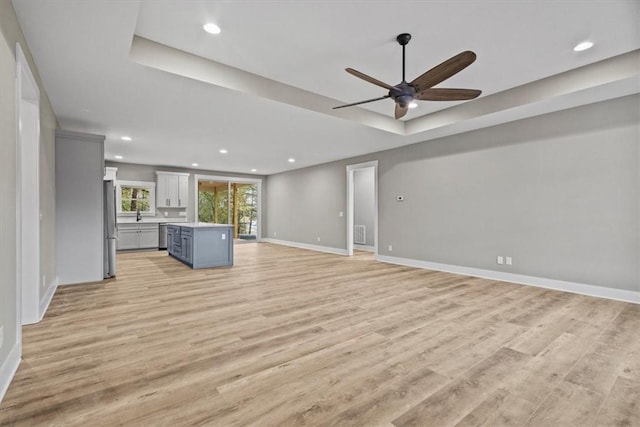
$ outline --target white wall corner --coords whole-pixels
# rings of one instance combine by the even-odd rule
[[[57,289],[59,283],[57,275],[49,285],[46,292],[43,296],[40,302],[40,316],[39,320],[41,321],[44,317],[48,308]]]
[[[347,255],[347,250],[345,249],[329,247],[310,244],[295,242],[281,240],[277,239],[269,238],[262,238],[261,242],[275,244],[309,250],[345,256]]]
[[[640,304],[640,292],[611,288],[552,279],[530,276],[518,274],[453,265],[396,257],[381,255],[377,255],[376,260],[382,262],[412,267],[445,272],[519,284],[567,292],[589,296]]]
[[[0,403],[2,401],[16,372],[21,361],[21,342],[16,342],[9,353],[7,358],[0,367]]]

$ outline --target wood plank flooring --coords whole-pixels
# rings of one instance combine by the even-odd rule
[[[350,258],[262,243],[237,245],[235,267],[193,271],[161,252],[118,254],[119,276],[105,283],[60,287],[43,322],[24,328],[24,358],[0,409],[0,425],[110,426],[115,425],[312,426],[640,426],[640,306],[519,285],[375,262],[368,252]]]

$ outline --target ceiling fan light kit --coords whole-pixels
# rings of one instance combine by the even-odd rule
[[[405,48],[411,39],[411,35],[407,32],[397,35],[396,40],[402,47],[403,54],[402,75],[402,82],[394,86],[390,85],[351,68],[345,68],[348,73],[368,82],[388,90],[388,94],[384,96],[339,106],[332,108],[336,109],[354,106],[389,98],[393,99],[395,103],[395,118],[399,119],[405,115],[409,108],[413,108],[414,101],[457,101],[475,99],[481,94],[481,90],[473,89],[441,88],[432,88],[436,85],[451,77],[464,69],[474,62],[477,55],[471,51],[465,51],[447,60],[422,74],[411,82],[407,82],[405,76]]]

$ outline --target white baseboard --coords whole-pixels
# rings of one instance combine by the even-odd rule
[[[294,242],[281,240],[277,239],[267,238],[263,238],[262,242],[270,243],[292,247],[311,250],[321,252],[329,253],[339,255],[347,255],[346,249],[335,248],[310,244]]]
[[[9,353],[7,358],[0,367],[0,403],[3,399],[16,372],[21,361],[21,343],[17,341]]]
[[[365,245],[355,244],[353,245],[354,249],[372,252],[375,252],[375,247],[373,246]]]
[[[388,263],[445,272],[514,283],[585,295],[633,303],[640,304],[640,292],[591,285],[552,279],[529,276],[518,274],[460,266],[410,259],[389,256],[377,255],[376,260]]]
[[[56,276],[49,286],[47,292],[43,297],[40,302],[40,321],[42,320],[45,314],[58,287],[58,277]]]

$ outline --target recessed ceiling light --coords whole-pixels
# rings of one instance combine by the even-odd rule
[[[229,152],[225,149],[221,149],[218,151],[222,154],[226,154]]]
[[[122,135],[121,140],[126,141],[132,141],[132,138],[129,136],[123,136]]]
[[[577,52],[586,50],[590,48],[594,45],[594,43],[590,41],[584,41],[578,44],[574,47],[574,51],[576,51]]]
[[[290,158],[289,157],[288,162],[292,163],[295,162],[295,159],[293,158]]]
[[[412,109],[417,107],[419,105],[415,102],[411,102],[408,104],[408,108]]]
[[[213,23],[208,23],[203,26],[203,29],[207,32],[211,34],[219,34],[221,31],[220,27],[217,25]]]
[[[255,172],[258,170],[256,169],[251,169],[251,172]]]
[[[198,163],[192,163],[192,166],[197,167],[198,165]]]
[[[123,159],[123,156],[119,155],[115,155],[114,158],[119,160]]]

